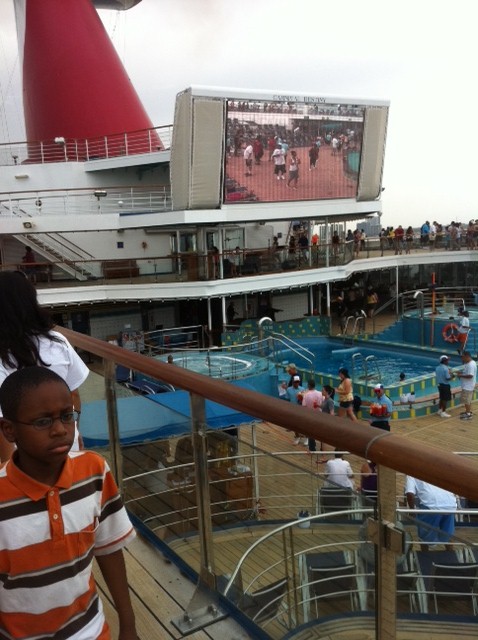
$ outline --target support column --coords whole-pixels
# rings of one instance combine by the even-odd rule
[[[111,457],[109,461],[113,475],[115,479],[121,495],[123,491],[123,469],[121,448],[120,443],[119,426],[116,396],[115,362],[112,360],[103,360],[104,370],[104,375],[108,429]]]
[[[396,472],[392,469],[379,465],[377,469],[378,481],[378,495],[377,499],[378,513],[378,527],[371,538],[377,545],[376,588],[377,615],[376,622],[376,637],[380,640],[395,640],[396,636],[396,559],[397,553],[402,553],[404,546],[404,531],[395,529],[396,511]]]

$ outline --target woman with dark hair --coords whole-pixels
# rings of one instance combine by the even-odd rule
[[[77,390],[87,377],[89,370],[67,340],[59,333],[52,330],[54,326],[49,314],[39,306],[35,288],[22,272],[5,271],[0,273],[0,384],[15,370],[31,366],[43,366],[51,369],[63,378],[71,390],[75,410],[80,412],[80,398]],[[14,447],[0,434],[0,461],[6,461],[10,456]],[[72,449],[77,451],[80,445],[78,431]]]
[[[374,497],[372,494],[377,491],[377,472],[376,463],[367,459],[362,465],[360,472],[360,490],[364,495],[368,495]]]
[[[347,416],[351,421],[357,421],[357,418],[354,413],[353,408],[354,397],[352,383],[347,368],[339,368],[339,377],[341,381],[336,390],[339,397],[339,403],[338,416],[343,417]]]

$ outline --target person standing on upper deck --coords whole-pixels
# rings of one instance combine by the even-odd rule
[[[468,336],[470,329],[469,312],[467,310],[463,310],[460,314],[461,316],[458,328],[458,341],[460,344],[458,351],[461,356],[465,348],[467,342]]]

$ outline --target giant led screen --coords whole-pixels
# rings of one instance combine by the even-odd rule
[[[277,101],[228,99],[225,150],[224,183],[224,202],[228,204],[235,203],[334,199],[345,198],[355,198],[357,194],[365,111],[363,106],[348,104],[327,104],[313,98],[297,98],[285,96]]]

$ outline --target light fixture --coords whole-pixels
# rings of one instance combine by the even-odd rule
[[[62,136],[57,136],[59,137],[55,137],[54,140],[55,144],[61,145],[65,145],[66,142],[64,137]]]
[[[15,174],[15,179],[20,179],[18,180],[27,179],[29,178],[29,174],[23,173],[21,174]]]
[[[104,190],[95,190],[93,193],[95,197],[99,200],[102,198],[107,196],[107,192]]]
[[[24,222],[23,223],[23,227],[26,229],[32,229],[33,227],[33,223],[28,221]]]

